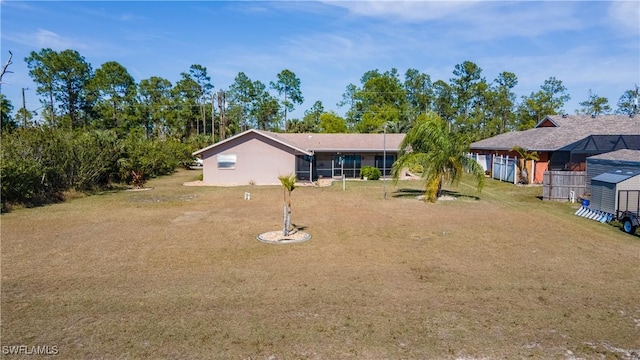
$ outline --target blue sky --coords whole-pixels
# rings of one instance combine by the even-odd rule
[[[455,64],[470,60],[483,69],[483,77],[492,82],[502,70],[515,73],[520,81],[514,90],[519,97],[537,91],[546,79],[553,76],[562,81],[572,98],[563,110],[572,114],[589,95],[589,91],[608,98],[613,108],[622,94],[640,83],[640,1],[466,1],[456,2],[434,1],[338,1],[260,1],[256,2],[238,1],[115,1],[109,2],[87,1],[1,1],[1,61],[4,66],[10,49],[14,55],[11,73],[4,76],[2,91],[17,109],[22,106],[21,89],[26,88],[26,108],[33,111],[41,106],[24,60],[30,52],[49,47],[57,51],[75,49],[96,69],[106,61],[118,61],[138,81],[154,76],[164,77],[174,83],[194,64],[206,66],[215,89],[227,89],[239,71],[268,85],[284,69],[292,70],[300,79],[305,103],[297,106],[292,117],[299,117],[319,99],[327,110],[334,110],[342,115],[348,109],[336,107],[348,83],[361,85],[359,80],[366,71],[378,69],[382,72],[395,68],[402,74],[411,67],[428,74],[434,80],[450,81]]]

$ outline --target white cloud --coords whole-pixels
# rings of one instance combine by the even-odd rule
[[[469,1],[454,1],[450,2],[440,1],[342,1],[325,3],[346,9],[353,15],[357,16],[377,18],[383,21],[396,22],[404,22],[408,24],[428,24],[434,28],[445,29],[439,36],[456,35],[452,37],[463,37],[467,40],[487,40],[517,36],[532,37],[538,36],[556,31],[581,29],[585,26],[584,21],[576,14],[580,6],[579,2],[537,2]]]
[[[64,37],[52,31],[44,29],[37,29],[35,33],[25,34],[3,34],[3,39],[23,45],[26,45],[33,48],[50,48],[56,51],[60,51],[69,49],[78,50],[88,49],[88,47],[84,44],[78,41],[72,40],[74,39]]]
[[[468,10],[478,5],[482,1],[329,1],[325,4],[341,7],[347,9],[350,13],[361,16],[378,17],[395,20],[415,22],[445,18],[453,14]]]
[[[633,88],[634,79],[638,79],[639,74],[636,59],[605,54],[600,56],[596,49],[586,46],[572,48],[565,53],[551,54],[542,54],[535,56],[521,56],[485,57],[478,59],[476,63],[483,68],[483,75],[487,76],[487,81],[492,81],[500,71],[513,71],[518,77],[519,82],[514,90],[519,97],[540,90],[540,86],[550,77],[554,77],[562,82],[571,98],[565,107],[565,111],[572,112],[579,107],[579,102],[586,100],[590,91],[599,96],[606,97],[614,108],[617,101],[624,91]]]
[[[609,5],[608,14],[612,21],[614,26],[619,28],[623,31],[625,31],[636,37],[640,35],[640,3],[635,1],[614,1]]]
[[[372,39],[365,34],[360,34],[352,33],[349,37],[336,33],[320,33],[306,36],[296,36],[289,39],[283,48],[287,58],[294,58],[298,61],[303,60],[315,63],[331,63],[335,65],[339,65],[349,61],[365,58],[372,56],[374,52],[380,51],[380,45],[374,45]]]
[[[571,2],[562,3],[550,2],[520,3],[516,4],[497,2],[488,2],[485,7],[471,13],[463,13],[460,19],[469,25],[457,28],[457,32],[465,33],[468,39],[487,40],[499,38],[517,37],[517,36],[531,38],[559,31],[580,29],[584,27],[583,21],[576,14],[579,4]]]
[[[61,36],[54,32],[42,29],[38,29],[34,35],[35,43],[38,44],[38,47],[44,48],[63,49],[70,48],[73,43],[72,41],[62,38]]]

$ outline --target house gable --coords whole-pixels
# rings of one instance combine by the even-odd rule
[[[553,119],[547,116],[538,123],[535,127],[535,128],[550,127],[557,127],[559,126],[555,121],[554,123]]]
[[[259,133],[259,132],[244,132],[241,136],[237,136],[197,152],[203,159],[203,181],[208,184],[221,185],[275,185],[279,183],[278,176],[295,172],[295,160],[297,155],[309,155],[307,151],[297,149]]]
[[[254,129],[250,129],[246,131],[238,134],[229,138],[213,144],[209,146],[202,149],[196,151],[191,154],[197,156],[208,152],[213,149],[226,146],[227,143],[234,143],[238,139],[249,137],[254,138],[258,136],[272,141],[272,143],[277,143],[292,150],[297,151],[303,154],[308,155],[312,155],[312,152],[305,149],[299,147],[289,142],[284,141],[273,136],[269,132],[256,130]]]

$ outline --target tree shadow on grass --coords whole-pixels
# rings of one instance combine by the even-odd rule
[[[447,190],[443,190],[442,193],[443,196],[449,196],[457,198],[465,198],[473,200],[480,200],[480,197],[473,195],[466,194],[462,194],[456,191]]]
[[[399,189],[391,196],[397,198],[413,198],[424,195],[425,191],[421,189],[410,189],[405,188]],[[449,196],[457,198],[465,198],[473,200],[480,200],[480,197],[474,195],[464,194],[460,193],[456,191],[447,190],[443,190],[442,193],[443,196]]]
[[[305,225],[299,225],[292,223],[292,228],[296,230],[297,231],[303,231],[307,229],[309,227]]]
[[[412,189],[402,188],[404,189],[399,189],[394,192],[392,196],[392,197],[397,198],[414,198],[417,196],[424,195],[424,190],[418,189]]]

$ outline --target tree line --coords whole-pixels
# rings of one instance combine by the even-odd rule
[[[28,204],[47,201],[70,189],[84,190],[106,186],[112,182],[144,183],[146,178],[171,172],[178,165],[188,166],[192,151],[251,128],[275,131],[340,133],[345,132],[407,132],[421,115],[435,114],[446,123],[448,131],[469,142],[508,131],[529,129],[546,115],[559,113],[570,97],[562,81],[552,77],[544,81],[539,90],[518,99],[514,91],[518,81],[516,74],[505,71],[492,81],[487,81],[478,65],[469,61],[456,65],[449,80],[432,80],[430,75],[410,68],[402,76],[396,68],[383,72],[376,69],[364,73],[359,84],[348,84],[337,106],[345,109],[345,117],[326,109],[321,101],[316,101],[300,120],[288,115],[305,101],[300,89],[301,81],[294,72],[286,69],[277,74],[274,80],[267,83],[252,79],[240,71],[229,88],[216,90],[204,65],[192,64],[175,83],[156,75],[136,82],[124,66],[114,61],[108,61],[96,69],[76,50],[55,51],[47,47],[24,58],[42,105],[38,113],[20,107],[14,113],[14,105],[0,93],[0,115],[2,134],[2,205],[13,202]],[[591,93],[576,112],[587,114],[604,114],[614,112],[606,99]],[[618,100],[616,113],[629,114],[633,112],[634,90],[628,90]]]
[[[503,71],[492,81],[488,81],[477,64],[467,60],[455,66],[450,79],[432,81],[430,75],[410,68],[402,76],[396,68],[383,72],[377,69],[365,72],[358,84],[348,84],[337,106],[347,110],[344,118],[331,111],[326,111],[321,101],[316,101],[311,108],[305,111],[302,119],[290,118],[289,113],[304,102],[300,79],[290,70],[284,69],[269,83],[251,79],[243,72],[239,72],[230,87],[216,91],[205,66],[194,64],[173,84],[167,79],[155,76],[136,82],[124,66],[114,61],[107,62],[94,70],[81,54],[73,50],[56,51],[48,48],[30,54],[25,59],[42,105],[36,124],[65,129],[89,129],[112,130],[125,135],[135,128],[143,129],[148,138],[170,138],[185,140],[194,135],[214,135],[216,141],[250,128],[294,132],[379,132],[384,123],[389,131],[406,131],[418,115],[434,112],[447,122],[452,130],[466,133],[474,140],[513,130],[523,130],[533,127],[543,116],[559,113],[570,97],[561,80],[551,77],[543,82],[539,90],[518,99],[514,91],[519,81],[515,73]],[[2,96],[2,128],[8,130],[34,124],[35,112],[20,108],[14,115],[12,104]],[[606,114],[615,112],[607,99],[590,93],[576,113],[591,114]],[[633,112],[634,90],[628,90],[618,99],[616,113],[627,114]]]

